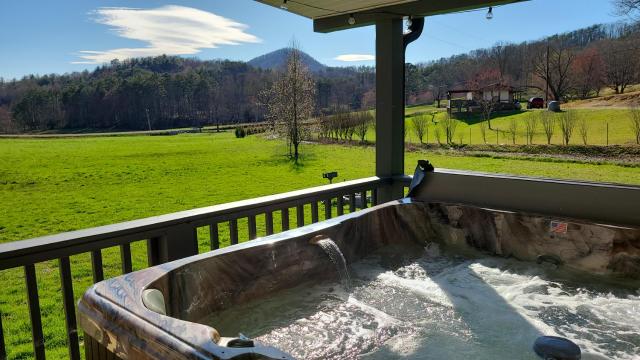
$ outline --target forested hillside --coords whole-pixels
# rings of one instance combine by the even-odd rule
[[[287,49],[256,58],[248,63],[224,60],[201,61],[196,59],[166,56],[115,61],[99,67],[93,71],[60,75],[28,76],[18,80],[0,80],[0,132],[16,132],[55,129],[135,130],[198,126],[224,123],[262,121],[264,109],[260,102],[260,94],[271,85],[278,75],[279,65]],[[542,95],[548,85],[550,98],[562,100],[595,96],[606,86],[618,93],[624,92],[629,85],[640,81],[640,25],[636,22],[599,25],[520,44],[500,43],[490,49],[481,49],[427,63],[407,64],[406,98],[408,103],[426,103],[446,98],[446,90],[458,88],[476,88],[498,82],[522,89],[525,93]],[[337,108],[367,109],[375,107],[375,69],[370,67],[325,67],[306,54],[302,60],[312,69],[316,87],[315,114],[328,113]]]
[[[197,126],[220,123],[250,122],[261,120],[264,114],[259,99],[260,93],[272,83],[277,75],[277,70],[256,68],[245,63],[225,60],[205,61],[166,56],[132,59],[98,67],[95,71],[60,75],[29,76],[20,80],[0,81],[0,131],[25,131],[51,129],[158,129]],[[316,74],[317,100],[320,109],[331,104],[342,104],[359,109],[366,92],[374,86],[375,74],[372,68],[327,68]]]
[[[587,97],[597,95],[603,87],[611,87],[617,93],[623,93],[628,85],[639,81],[640,67],[640,23],[621,23],[601,24],[546,38],[517,44],[509,43],[498,43],[492,48],[476,50],[468,53],[445,58],[432,62],[407,65],[407,99],[411,101],[446,98],[446,90],[459,88],[472,89],[498,82],[518,88],[529,94],[545,94],[547,79],[549,84],[549,98],[559,100]]]

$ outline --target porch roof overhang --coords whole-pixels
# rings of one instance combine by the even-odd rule
[[[492,6],[496,6],[528,0],[398,0],[353,0],[349,1],[337,0],[287,0],[286,5],[289,12],[309,18],[313,20],[314,31],[323,33],[359,27],[375,24],[376,20],[384,18],[409,16],[420,17],[465,11]],[[276,7],[281,7],[284,0],[256,0],[262,3]],[[355,20],[355,24],[349,24],[349,19],[352,15]]]

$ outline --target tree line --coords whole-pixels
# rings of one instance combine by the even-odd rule
[[[259,94],[278,80],[278,71],[255,68],[243,62],[223,60],[205,61],[168,56],[146,58],[136,58],[123,61],[113,61],[92,71],[60,75],[28,76],[20,80],[7,81],[0,79],[0,131],[27,131],[53,129],[115,129],[140,130],[227,124],[263,121],[265,117],[264,109],[258,102]],[[373,68],[328,68],[314,75],[316,89],[314,103],[318,104],[316,112],[337,104],[357,109],[363,106],[367,91],[374,87],[375,75]]]
[[[259,95],[279,80],[278,71],[255,68],[243,62],[223,60],[202,61],[196,59],[168,56],[112,61],[91,71],[61,75],[27,76],[19,80],[0,80],[0,131],[13,132],[53,129],[79,129],[140,130],[242,123],[265,120],[265,110]],[[408,104],[436,102],[439,107],[451,88],[478,88],[490,84],[501,83],[518,88],[526,95],[548,95],[549,99],[564,100],[599,95],[602,88],[609,87],[617,93],[624,93],[630,85],[640,81],[640,22],[597,25],[535,41],[519,43],[499,43],[492,47],[425,63],[406,64],[406,98]],[[314,81],[312,116],[320,116],[335,113],[336,109],[366,110],[375,108],[375,69],[371,67],[329,68],[311,74]]]
[[[624,93],[630,84],[640,82],[640,22],[621,23],[595,25],[589,27],[539,40],[520,43],[499,43],[489,49],[481,49],[431,62],[407,65],[406,98],[409,104],[435,100],[440,107],[440,101],[446,99],[447,91],[453,89],[475,89],[492,84],[500,83],[521,90],[524,95],[548,95],[549,100],[566,100],[596,96],[606,87],[613,89],[615,93]]]

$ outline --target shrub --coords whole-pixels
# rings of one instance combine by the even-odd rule
[[[244,138],[247,134],[246,129],[245,131],[244,127],[236,127],[235,130],[235,134],[236,138]]]

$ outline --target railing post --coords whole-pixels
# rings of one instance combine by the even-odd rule
[[[248,217],[248,226],[249,240],[254,240],[257,236],[257,232],[256,219],[255,215],[252,215]]]
[[[63,257],[59,259],[59,267],[61,282],[61,286],[63,298],[63,305],[64,309],[67,334],[67,342],[70,360],[80,360],[80,356],[79,343],[77,331],[77,324],[75,311],[75,307],[72,278],[71,273],[70,261],[68,257]]]
[[[2,324],[2,314],[0,311],[0,358],[1,360],[5,360],[7,358],[6,347],[5,348],[4,334]]]
[[[218,249],[220,245],[219,242],[219,236],[218,223],[213,223],[209,225],[210,231],[210,246],[211,250],[213,250]]]
[[[237,219],[230,219],[229,222],[230,243],[230,244],[234,245],[238,244],[238,236]]]
[[[391,18],[385,18],[376,21],[376,176],[383,178],[388,178],[404,174],[404,103],[403,99],[404,53],[402,17],[398,16]],[[402,198],[402,187],[396,184],[380,186],[377,200],[381,203]]]
[[[124,244],[120,245],[121,264],[122,272],[123,274],[130,273],[132,270],[132,264],[131,247],[129,243]]]
[[[160,247],[161,237],[154,237],[147,240],[147,262],[148,266],[155,266],[163,262],[160,259]]]
[[[44,338],[43,334],[40,308],[35,268],[33,264],[23,266],[24,267],[27,289],[27,297],[29,308],[29,312],[31,323],[32,339],[35,358],[37,360],[44,360],[45,358]]]
[[[323,201],[325,213],[325,219],[330,219],[332,216],[332,206],[331,199],[325,199]]]
[[[149,265],[156,265],[162,263],[179,259],[198,254],[197,231],[194,227],[189,224],[180,224],[168,229],[165,233],[160,236],[148,240],[148,253]]]
[[[312,221],[312,223],[316,223],[319,221],[318,210],[318,204],[315,200],[311,202]]]
[[[273,214],[271,211],[267,211],[265,214],[265,225],[266,235],[270,235],[274,233],[273,226]]]
[[[92,273],[93,277],[93,282],[96,283],[102,281],[104,278],[103,266],[101,249],[98,249],[91,252]]]
[[[289,230],[289,210],[288,208],[285,208],[281,209],[281,219],[282,231],[285,231]]]
[[[303,227],[304,225],[304,205],[297,205],[296,208],[296,215],[297,227]]]

